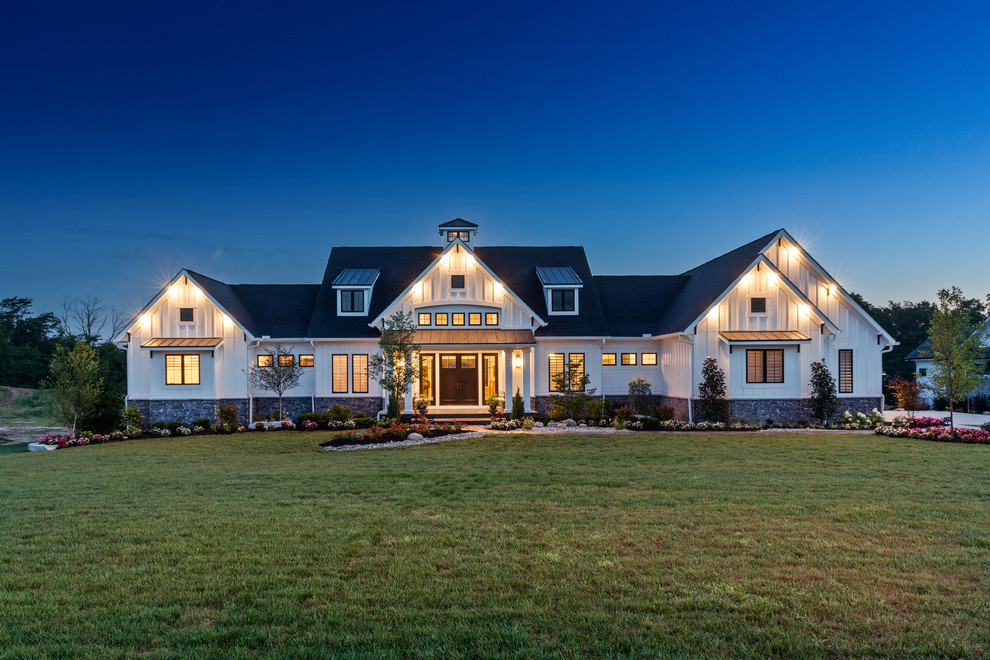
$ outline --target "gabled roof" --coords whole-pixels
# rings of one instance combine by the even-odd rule
[[[456,218],[449,221],[439,224],[438,227],[443,228],[479,228],[478,224],[460,218]]]
[[[659,321],[654,333],[658,335],[684,332],[704,313],[757,258],[778,234],[779,230],[761,237],[681,274],[686,280],[678,295]]]

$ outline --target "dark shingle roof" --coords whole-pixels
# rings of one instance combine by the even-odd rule
[[[584,248],[576,246],[536,247],[501,246],[476,248],[475,253],[547,326],[536,330],[536,336],[570,336],[579,337],[655,335],[682,332],[743,273],[778,232],[773,232],[677,276],[592,276]],[[414,247],[335,247],[331,251],[321,285],[229,285],[189,270],[189,274],[232,316],[255,336],[326,338],[377,338],[379,332],[368,325],[412,283],[441,253],[440,247],[422,246]],[[359,270],[364,272],[379,271],[369,303],[369,315],[337,317],[335,283],[343,276],[349,280]],[[536,264],[547,273],[565,273],[584,284],[579,294],[579,315],[550,316]],[[444,226],[478,226],[457,218]]]
[[[931,350],[931,339],[927,338],[926,340],[905,357],[905,361],[921,360],[932,359],[933,357]],[[990,348],[989,346],[984,359],[990,360]]]
[[[645,334],[654,334],[660,319],[681,290],[689,278],[685,276],[594,276],[593,281],[603,308],[611,336],[641,336]]]
[[[730,285],[757,257],[780,230],[776,230],[680,275],[688,278],[677,297],[663,315],[654,333],[658,334],[666,334],[685,331]]]

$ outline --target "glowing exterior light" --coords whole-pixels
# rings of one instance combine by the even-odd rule
[[[748,288],[750,284],[751,278],[750,274],[748,273],[746,274],[745,274],[741,281],[742,286]]]
[[[768,285],[775,285],[777,282],[777,276],[775,273],[768,271],[767,276],[767,281]]]
[[[500,294],[504,293],[504,286],[499,282],[494,282],[493,285],[493,290],[495,294]]]
[[[799,307],[800,313],[804,316],[809,316],[810,314],[810,308],[809,306],[805,304],[801,304]]]
[[[169,293],[172,297],[176,297],[178,294],[180,290],[180,286],[178,283],[174,283],[169,289]]]
[[[717,319],[718,317],[718,309],[717,307],[713,307],[709,312],[707,316],[708,319],[713,321]]]
[[[523,365],[523,358],[521,353],[515,353],[513,357],[513,366],[517,369],[521,369]]]
[[[151,320],[151,315],[147,313],[141,316],[140,319],[141,324],[144,328],[150,326]]]
[[[465,254],[465,265],[470,266],[474,264],[474,260],[473,256],[469,254]]]
[[[826,287],[828,296],[829,295],[834,295],[835,291],[836,288],[834,284],[828,284]]]
[[[442,265],[446,267],[449,266],[450,260],[450,254],[448,253],[443,256],[442,263]]]

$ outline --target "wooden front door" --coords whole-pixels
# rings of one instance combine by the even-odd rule
[[[440,355],[439,386],[440,405],[478,405],[478,400],[477,392],[478,388],[477,355]]]

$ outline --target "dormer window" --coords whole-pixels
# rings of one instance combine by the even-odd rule
[[[337,294],[337,315],[352,315],[356,316],[367,315],[373,288],[381,271],[376,268],[346,268],[333,280],[333,287]]]
[[[345,290],[340,291],[340,311],[344,313],[364,313],[364,290]]]
[[[447,243],[452,242],[456,239],[460,239],[464,242],[470,242],[470,233],[466,231],[447,231]]]
[[[536,268],[537,275],[543,285],[546,298],[547,309],[551,315],[575,315],[579,313],[579,289],[583,288],[583,282],[574,269],[569,266],[557,266],[547,267],[541,266]]]

